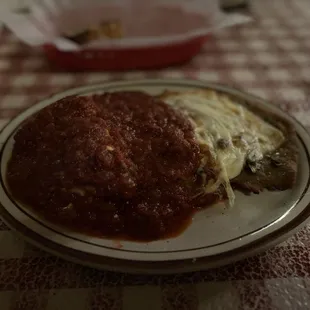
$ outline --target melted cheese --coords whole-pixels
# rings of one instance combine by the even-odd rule
[[[225,186],[231,206],[234,201],[234,195],[229,181],[240,174],[247,160],[256,162],[263,158],[265,153],[273,151],[279,147],[285,139],[282,132],[253,113],[243,106],[230,100],[227,96],[211,91],[202,91],[200,92],[189,92],[170,95],[164,97],[164,101],[175,108],[179,109],[189,117],[194,126],[196,137],[200,144],[206,144],[210,150],[221,172],[217,181],[206,185],[205,192],[212,192],[216,190],[221,183]],[[224,145],[221,148],[221,141]]]

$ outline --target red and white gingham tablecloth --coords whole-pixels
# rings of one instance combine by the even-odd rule
[[[99,271],[73,264],[45,253],[26,244],[18,238],[0,220],[0,310],[52,310],[61,309],[84,310],[88,309],[125,310],[153,310],[262,309],[301,310],[310,309],[310,226],[306,227],[291,239],[259,255],[222,268],[182,275],[164,276],[136,276]],[[202,53],[187,65],[154,72],[109,73],[66,73],[51,69],[40,52],[22,45],[13,36],[6,32],[0,34],[0,121],[1,127],[21,110],[52,93],[75,86],[105,81],[111,79],[130,79],[148,77],[187,77],[228,84],[269,99],[295,117],[310,129],[310,0],[252,0],[252,13],[255,19],[252,23],[219,32],[207,42]]]

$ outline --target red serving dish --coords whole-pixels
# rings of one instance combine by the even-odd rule
[[[52,45],[46,45],[43,47],[47,57],[52,63],[58,67],[73,71],[81,70],[104,71],[114,71],[140,69],[155,69],[177,64],[183,63],[193,58],[200,51],[208,36],[199,36],[201,37],[191,38],[178,43],[158,45],[156,46],[107,49],[87,49],[80,51],[61,51]]]

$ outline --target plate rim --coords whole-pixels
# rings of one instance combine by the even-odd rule
[[[243,251],[238,248],[229,252],[212,256],[190,259],[185,259],[170,261],[134,261],[123,259],[119,259],[86,253],[60,245],[42,236],[37,234],[18,221],[2,208],[0,208],[0,216],[7,226],[11,228],[13,232],[30,244],[39,248],[51,254],[74,263],[101,270],[106,270],[115,272],[123,272],[131,274],[147,274],[151,275],[155,274],[160,275],[180,273],[185,273],[206,270],[223,266],[255,255],[274,246],[280,242],[285,241],[287,238],[295,233],[309,221],[309,214],[305,216],[303,221],[286,231],[284,226],[274,234],[273,239],[266,238],[267,242],[261,239],[243,247]],[[284,233],[279,232],[283,229]],[[22,225],[21,229],[17,228]],[[29,234],[34,236],[28,237]],[[23,234],[24,230],[27,234]]]
[[[109,81],[102,83],[68,89],[50,96],[37,102],[37,103],[27,108],[12,119],[9,123],[4,126],[0,132],[0,138],[2,138],[3,131],[17,119],[23,116],[28,110],[32,109],[36,106],[42,105],[46,101],[51,100],[55,97],[61,96],[61,97],[70,95],[70,93],[75,93],[78,95],[81,93],[89,92],[93,89],[102,88],[102,91],[109,88],[109,85],[119,87],[128,85],[133,86],[147,83],[152,84],[159,84],[159,85],[171,83],[186,87],[195,87],[200,88],[204,87],[221,91],[221,90],[227,93],[237,92],[241,96],[246,96],[252,98],[252,100],[261,101],[268,106],[272,106],[272,110],[284,112],[288,119],[298,124],[304,132],[308,138],[310,138],[309,134],[302,124],[291,116],[287,114],[281,109],[273,105],[267,100],[254,96],[242,90],[236,89],[232,87],[220,84],[197,80],[183,79],[174,79],[161,78],[157,79],[146,79],[118,81]],[[267,235],[262,236],[257,240],[252,241],[247,244],[237,247],[231,251],[225,251],[219,254],[204,256],[209,258],[220,255],[230,255],[229,253],[236,250],[242,253],[242,249],[253,244],[257,243],[257,241],[264,239],[269,239],[280,230],[287,227],[297,219],[299,224],[290,229],[284,229],[284,233],[280,234],[276,239],[280,239],[282,235],[293,235],[293,229],[302,226],[310,216],[310,203],[302,209],[303,210],[287,223],[274,231],[267,233]],[[159,261],[167,262],[170,261],[172,262],[185,260],[182,258],[176,258],[172,259],[164,259]],[[2,156],[5,144],[9,138],[10,134],[5,141],[1,141],[1,147],[0,151]],[[140,259],[139,263],[154,262],[154,260],[149,259]],[[298,220],[306,210],[307,215],[304,219]],[[4,210],[8,212],[1,202],[1,213]],[[309,156],[309,150],[305,144],[304,146],[308,156]],[[11,135],[15,131],[20,124],[19,124],[11,131]],[[266,244],[273,242],[269,240],[262,242]],[[309,185],[305,190],[304,194],[309,191]],[[104,256],[114,260],[119,258]],[[35,109],[32,114],[41,109],[42,108]],[[304,140],[301,136],[300,139],[304,145]],[[302,195],[296,205],[300,202],[303,197]],[[88,255],[98,255],[93,253],[88,253]],[[159,254],[163,255],[163,252],[156,252]],[[72,250],[72,248],[64,247],[67,249]],[[122,258],[122,260],[126,260],[129,258]],[[54,242],[50,238],[49,241]],[[74,250],[80,252],[78,249]],[[193,251],[191,248],[189,252]],[[7,188],[3,186],[5,190]],[[100,257],[104,257],[101,254]],[[192,258],[186,258],[187,260]],[[160,260],[155,260],[157,262]]]

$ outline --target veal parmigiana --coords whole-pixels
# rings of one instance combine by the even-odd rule
[[[230,180],[238,176],[244,167],[247,160],[254,163],[262,159],[266,153],[274,151],[284,142],[285,138],[281,131],[250,111],[244,106],[233,101],[228,96],[212,91],[204,90],[202,91],[196,91],[168,94],[163,96],[165,102],[175,108],[179,109],[189,117],[194,127],[196,136],[200,144],[205,145],[209,148],[220,171],[217,179],[206,183],[204,187],[205,193],[210,193],[216,191],[221,184],[225,187],[230,205],[234,204],[234,193],[230,184]]]

